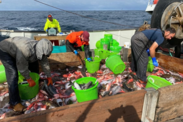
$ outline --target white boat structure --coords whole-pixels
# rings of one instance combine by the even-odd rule
[[[148,4],[145,11],[150,14],[152,14],[155,8],[157,3],[158,3],[158,0],[149,0],[148,3]]]
[[[96,47],[95,45],[97,41],[101,39],[102,38],[104,38],[104,34],[111,34],[113,35],[113,39],[117,40],[119,42],[120,46],[124,46],[125,42],[130,42],[131,38],[135,32],[135,29],[131,29],[127,30],[111,30],[105,31],[107,30],[99,31],[89,31],[90,35],[90,49],[95,49]],[[34,39],[34,36],[46,36],[47,34],[45,32],[41,31],[22,31],[6,30],[0,30],[0,35],[12,37],[18,36],[25,37],[29,38]],[[66,35],[70,32],[64,32],[64,34],[63,35],[59,34],[57,34],[57,36],[61,36]]]

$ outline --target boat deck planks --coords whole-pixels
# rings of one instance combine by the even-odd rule
[[[9,121],[20,122],[25,122],[32,121],[36,122],[47,121],[51,121],[76,122],[81,122],[85,121],[90,122],[105,122],[103,121],[109,122],[113,121],[122,122],[120,121],[129,122],[136,122],[140,121],[141,117],[144,98],[144,96],[146,92],[145,90],[138,90],[140,91],[131,92],[103,98],[91,101],[80,103],[65,106],[52,109],[29,114],[26,115],[26,114],[18,116],[6,118],[2,120],[2,122]]]

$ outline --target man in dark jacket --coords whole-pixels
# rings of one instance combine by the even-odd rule
[[[91,60],[89,53],[89,33],[86,31],[80,31],[78,32],[73,32],[69,34],[66,38],[66,43],[67,51],[70,52],[74,52],[77,56],[78,52],[76,51],[82,51],[81,46],[83,46],[84,44],[85,56],[88,61],[92,61]]]
[[[131,67],[132,71],[137,73],[137,75],[140,80],[140,82],[145,84],[146,82],[146,73],[148,61],[148,56],[151,56],[152,60],[154,66],[158,66],[158,63],[155,56],[155,51],[158,46],[163,43],[164,39],[169,40],[170,40],[174,37],[176,32],[175,29],[171,28],[167,28],[163,33],[160,29],[147,29],[141,32],[136,32],[135,35],[132,36],[131,41],[132,56]]]
[[[32,62],[40,61],[43,70],[46,74],[48,78],[48,85],[52,84],[51,74],[50,73],[50,69],[47,57],[51,54],[52,50],[53,49],[52,44],[49,40],[45,39],[43,39],[39,41],[34,40],[24,37],[13,37],[15,38],[10,38],[0,41],[0,59],[3,64],[5,68],[6,75],[9,88],[9,102],[12,108],[16,111],[23,111],[24,107],[21,103],[19,95],[18,84],[18,71],[24,76],[29,84],[30,87],[32,87],[36,84],[30,76],[28,66],[29,68],[29,63],[34,63]]]

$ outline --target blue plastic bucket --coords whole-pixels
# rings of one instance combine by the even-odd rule
[[[64,46],[53,46],[53,50],[52,53],[62,53],[67,52],[66,47],[66,45],[62,45]]]

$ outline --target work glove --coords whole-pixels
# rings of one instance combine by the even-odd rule
[[[46,33],[48,30],[49,29],[46,29]]]
[[[50,84],[53,85],[52,79],[53,78],[49,77],[47,79],[48,81],[48,85],[47,83],[48,87]]]
[[[150,50],[149,49],[146,50],[148,54],[149,57],[150,55]]]
[[[74,51],[75,55],[78,55],[78,53],[75,49]]]
[[[27,81],[30,87],[32,87],[36,85],[35,81],[31,78],[27,79]]]
[[[158,63],[156,59],[156,57],[153,57],[152,59],[154,67],[155,65],[157,68],[159,64]]]
[[[61,31],[59,34],[63,34]]]
[[[93,60],[91,58],[87,58],[87,59],[89,62]]]

